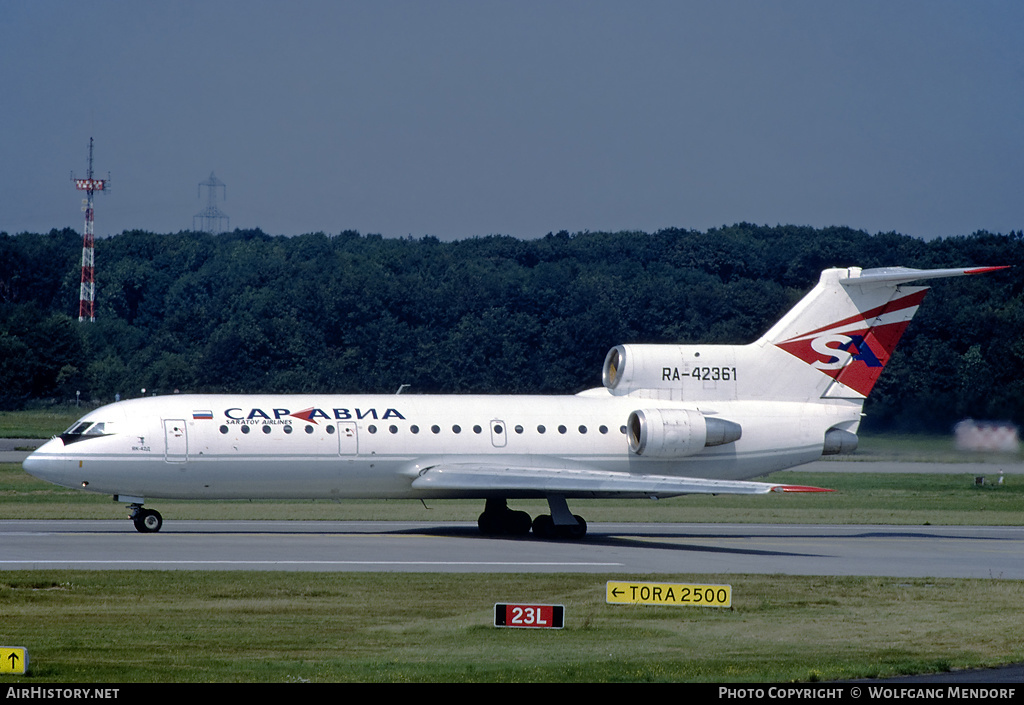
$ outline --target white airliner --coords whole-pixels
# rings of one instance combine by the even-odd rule
[[[163,526],[160,513],[142,506],[149,499],[479,498],[487,501],[478,523],[484,534],[579,538],[586,534],[586,522],[569,511],[566,499],[619,497],[656,498],[695,493],[757,493],[817,490],[746,480],[855,448],[863,404],[928,288],[905,286],[907,282],[988,272],[1002,267],[925,270],[891,268],[864,270],[853,267],[825,270],[813,290],[756,342],[746,345],[619,345],[608,351],[603,368],[603,387],[568,396],[298,395],[177,395],[121,401],[95,410],[38,449],[23,464],[28,473],[59,485],[110,495],[127,505],[139,532],[156,532]],[[508,508],[507,499],[546,498],[551,513],[534,518]]]

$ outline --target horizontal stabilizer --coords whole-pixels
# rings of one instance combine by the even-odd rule
[[[840,279],[840,283],[846,286],[862,285],[875,283],[882,284],[897,284],[936,278],[944,278],[987,273],[1008,268],[1008,266],[991,266],[985,267],[939,269],[929,270],[901,267],[880,268],[861,270],[858,275],[854,269],[850,272],[852,276]]]

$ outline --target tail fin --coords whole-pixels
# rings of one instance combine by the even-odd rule
[[[759,344],[769,343],[794,356],[833,379],[821,397],[863,399],[869,394],[929,287],[906,287],[903,283],[927,279],[983,273],[1001,269],[1005,267],[923,270],[904,268],[886,268],[863,270],[859,268],[830,269],[822,272],[819,282],[797,305],[763,336]]]
[[[749,345],[618,345],[606,355],[603,372],[604,385],[612,394],[700,403],[735,400],[797,401],[808,402],[824,399],[842,399],[863,402],[875,384],[928,288],[904,286],[906,282],[989,272],[1005,267],[923,270],[900,268],[868,269],[853,268],[824,270],[817,285],[759,340]]]

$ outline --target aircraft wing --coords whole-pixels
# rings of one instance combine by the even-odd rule
[[[633,474],[583,469],[568,469],[482,464],[453,464],[433,466],[423,471],[412,483],[412,488],[478,497],[492,495],[498,496],[539,497],[558,495],[569,497],[668,497],[689,494],[761,494],[771,492],[827,492],[832,490],[810,487],[759,482],[705,479],[701,478]]]

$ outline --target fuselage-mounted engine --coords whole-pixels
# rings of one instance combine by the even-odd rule
[[[742,434],[740,424],[713,417],[708,417],[696,410],[682,409],[644,409],[633,411],[629,416],[626,427],[627,439],[631,453],[645,457],[670,459],[695,455],[707,447],[723,445],[739,440]]]

